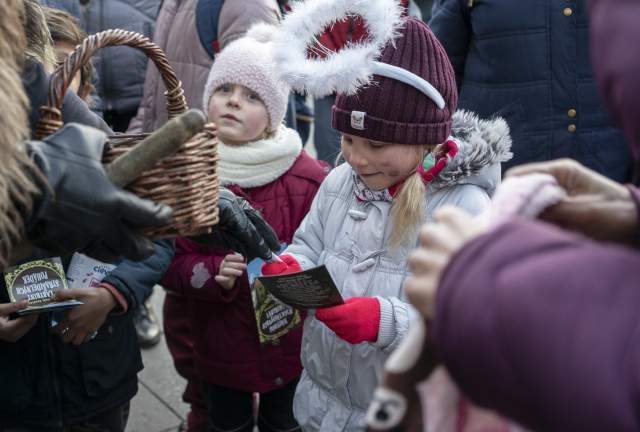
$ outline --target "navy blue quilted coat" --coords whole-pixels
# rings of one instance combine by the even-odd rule
[[[503,116],[511,128],[514,158],[505,164],[503,168],[524,163],[566,157],[570,157],[615,180],[629,181],[631,173],[631,158],[621,132],[615,128],[603,107],[594,80],[589,50],[587,2],[583,0],[437,0],[434,4],[432,17],[429,24],[446,49],[456,72],[460,94],[458,108],[473,111],[482,117]]]

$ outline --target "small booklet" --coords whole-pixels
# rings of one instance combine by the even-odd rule
[[[325,266],[321,266],[300,272],[273,276],[264,276],[258,277],[255,285],[261,284],[271,294],[282,302],[298,309],[312,309],[328,307],[339,305],[345,303],[339,291]]]
[[[247,264],[247,273],[251,290],[251,294],[257,326],[259,340],[261,344],[270,344],[277,345],[282,337],[302,323],[299,311],[290,306],[283,303],[265,290],[264,286],[256,282],[257,277],[261,274],[261,267],[266,262],[258,257]],[[282,244],[280,251],[282,251],[286,248],[286,244]]]
[[[68,289],[64,268],[59,257],[50,258],[32,261],[8,268],[4,274],[7,289],[11,302],[18,302],[26,298],[29,302],[29,306],[17,313],[21,315],[67,309],[84,303],[77,300],[71,300],[60,302],[53,301],[56,292],[61,290]]]

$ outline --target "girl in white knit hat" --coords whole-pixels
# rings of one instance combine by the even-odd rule
[[[181,286],[190,298],[190,312],[193,321],[195,369],[205,383],[211,431],[252,431],[254,426],[252,407],[252,393],[260,393],[258,424],[260,431],[293,431],[298,429],[292,410],[293,395],[301,372],[300,347],[304,315],[286,306],[270,314],[287,318],[276,322],[267,322],[267,333],[277,327],[280,321],[286,325],[266,337],[259,335],[256,314],[246,270],[247,264],[253,257],[245,257],[233,251],[207,248],[185,239],[177,239],[176,254],[167,276],[173,286]],[[271,56],[271,44],[260,40],[260,33],[250,32],[248,36],[231,43],[218,55],[209,75],[203,97],[203,107],[217,127],[219,142],[219,175],[221,183],[259,210],[276,232],[281,242],[288,244],[305,215],[326,173],[324,165],[306,155],[297,132],[282,125],[287,106],[289,87],[277,78]]]

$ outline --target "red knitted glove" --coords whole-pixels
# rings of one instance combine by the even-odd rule
[[[371,297],[356,297],[346,300],[345,304],[327,308],[319,309],[316,312],[316,319],[320,320],[332,330],[342,339],[352,344],[358,344],[366,341],[372,343],[377,341],[380,319],[380,304],[377,298]]]
[[[269,276],[301,272],[302,270],[300,265],[294,257],[288,254],[285,254],[278,257],[284,262],[271,262],[263,264],[261,271],[264,276]]]

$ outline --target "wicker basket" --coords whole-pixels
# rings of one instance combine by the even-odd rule
[[[154,238],[195,235],[210,232],[212,226],[218,222],[218,210],[217,141],[211,131],[212,125],[208,124],[203,131],[184,144],[177,154],[160,162],[153,168],[145,172],[126,188],[138,196],[167,204],[173,208],[173,218],[170,225],[142,230],[145,234]],[[41,115],[35,135],[40,139],[58,130],[63,125],[61,108],[65,93],[73,78],[83,65],[88,62],[99,48],[111,46],[126,45],[140,49],[154,62],[160,73],[166,87],[167,110],[170,118],[185,112],[187,108],[181,84],[160,48],[143,35],[123,30],[107,30],[86,38],[54,73],[51,79],[47,105],[40,108]],[[149,134],[111,135],[103,160],[104,164],[110,162],[133,147]]]

